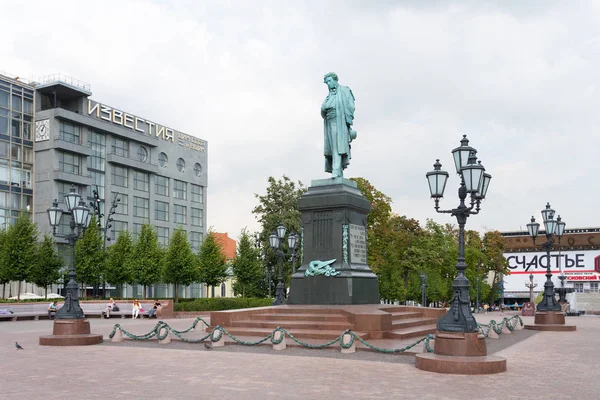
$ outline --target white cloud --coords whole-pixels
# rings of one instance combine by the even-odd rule
[[[419,219],[433,218],[441,222],[453,222],[448,216],[435,214],[424,177],[437,157],[451,172],[451,150],[458,145],[462,134],[467,134],[493,179],[482,213],[469,221],[469,229],[517,230],[550,201],[570,227],[599,226],[595,208],[600,191],[595,183],[598,171],[599,125],[600,8],[593,2],[358,2],[354,1],[318,2],[191,2],[106,1],[98,3],[72,1],[4,2],[0,16],[0,34],[4,39],[0,69],[29,77],[61,72],[91,83],[95,99],[208,140],[209,144],[208,225],[236,237],[242,227],[256,228],[251,209],[256,205],[253,193],[264,193],[268,175],[285,175],[305,183],[327,176],[322,170],[322,122],[318,110],[327,90],[322,81],[323,73],[336,70],[342,84],[350,86],[356,97],[356,128],[360,136],[353,144],[353,160],[345,175],[365,177],[394,200],[394,211]],[[442,206],[456,207],[456,178],[452,175]]]

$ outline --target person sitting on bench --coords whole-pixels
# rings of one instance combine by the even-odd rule
[[[58,302],[56,301],[55,301],[51,303],[48,308],[48,316],[50,320],[51,320],[55,319],[56,313],[58,309],[57,306]]]

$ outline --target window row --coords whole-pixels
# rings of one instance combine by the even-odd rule
[[[165,169],[168,165],[168,157],[165,152],[160,152],[158,158],[159,166]],[[176,162],[176,167],[179,172],[185,172],[186,164],[185,160],[182,158],[178,158]],[[202,176],[202,166],[198,163],[194,163],[194,174],[197,178]]]
[[[32,117],[30,116],[12,113],[7,110],[0,108],[0,134],[7,135],[17,138],[22,138],[26,140],[32,140]]]
[[[10,143],[6,141],[0,141],[0,158],[9,158],[13,161],[22,162],[30,164],[33,164],[34,159],[33,148],[22,145],[18,143]]]
[[[19,167],[4,165],[1,162],[6,160],[0,160],[0,184],[9,185],[14,187],[18,187],[23,188],[32,189],[32,174],[31,167],[24,166],[23,168]]]

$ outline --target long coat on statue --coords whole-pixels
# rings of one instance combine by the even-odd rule
[[[350,130],[354,119],[355,99],[351,89],[345,86],[340,85],[333,91],[331,91],[324,101],[321,110],[321,114],[324,119],[324,142],[325,172],[332,173],[332,152],[335,151],[342,156],[341,164],[343,170],[347,167],[351,158],[351,141]]]

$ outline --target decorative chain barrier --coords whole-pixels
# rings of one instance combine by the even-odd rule
[[[191,339],[183,337],[183,334],[187,333],[193,330],[199,321],[207,327],[211,326],[199,316],[188,329],[181,331],[176,330],[163,321],[159,321],[155,327],[147,333],[142,335],[136,335],[129,332],[122,328],[120,324],[116,324],[109,336],[111,340],[118,330],[130,339],[140,341],[149,340],[155,337],[159,340],[164,340],[170,331],[181,340],[188,343],[199,343],[208,340],[215,342],[220,341],[224,333],[226,335],[237,344],[249,346],[258,345],[270,340],[273,345],[281,344],[286,335],[300,346],[312,349],[323,349],[333,345],[339,342],[340,346],[345,349],[349,349],[354,343],[357,340],[370,349],[378,352],[390,354],[405,352],[423,341],[426,352],[434,352],[429,343],[434,337],[431,333],[404,348],[392,349],[381,348],[371,344],[349,329],[345,331],[338,337],[326,343],[320,344],[311,344],[303,341],[297,338],[291,333],[285,329],[280,327],[275,328],[272,333],[265,337],[256,341],[252,342],[241,340],[233,335],[220,325],[215,327],[212,332],[198,339]],[[346,342],[342,339],[346,334],[350,335],[350,340]],[[279,335],[275,334],[279,331]]]
[[[511,317],[505,317],[499,324],[495,320],[491,320],[488,324],[483,324],[477,323],[478,328],[480,332],[487,338],[489,335],[491,329],[493,329],[496,334],[501,334],[503,327],[506,326],[511,333],[516,327],[519,323],[521,327],[524,325],[523,321],[519,315],[515,315]]]

